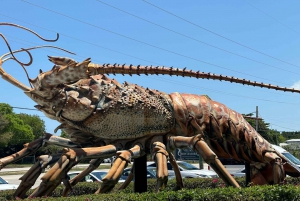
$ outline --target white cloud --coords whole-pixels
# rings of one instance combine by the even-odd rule
[[[296,82],[289,88],[300,89],[300,80]]]

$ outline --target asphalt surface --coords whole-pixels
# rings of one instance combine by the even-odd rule
[[[23,174],[21,174],[15,173],[17,174],[9,175],[4,175],[0,176],[1,177],[9,183],[12,184],[20,184],[21,181],[18,179],[21,178]],[[3,172],[16,172],[21,171],[23,172],[29,170],[30,167],[25,167],[27,168],[4,168],[1,170],[0,171]],[[231,173],[236,171],[244,167],[243,165],[229,165],[224,167]],[[46,173],[42,173],[37,180],[35,184],[32,188],[34,188],[38,187],[41,182],[41,177]],[[213,170],[208,166],[209,165],[205,163],[203,169],[208,170]],[[89,165],[84,164],[82,165],[77,165],[77,167],[86,167]],[[193,165],[199,168],[199,164],[198,163],[194,163]]]

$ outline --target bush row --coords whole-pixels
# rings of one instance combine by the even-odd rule
[[[285,185],[273,185],[245,187],[245,178],[237,178],[237,182],[243,187],[239,189],[231,187],[227,187],[221,179],[184,179],[185,189],[177,191],[172,190],[176,187],[175,180],[169,181],[168,186],[162,191],[156,194],[156,180],[152,179],[148,181],[148,191],[145,193],[134,193],[133,184],[130,184],[125,190],[117,191],[120,184],[117,184],[113,191],[108,194],[101,194],[95,195],[94,192],[100,187],[100,183],[88,183],[84,182],[74,186],[68,198],[60,197],[64,186],[60,186],[52,193],[51,197],[46,198],[26,199],[24,200],[68,200],[72,201],[79,200],[84,200],[88,201],[95,200],[170,200],[244,200],[300,200],[300,188],[298,188],[300,181],[298,178],[294,178],[288,177]],[[12,195],[14,191],[2,191],[0,194],[0,200],[9,200],[13,199]],[[31,190],[28,195],[33,191]]]

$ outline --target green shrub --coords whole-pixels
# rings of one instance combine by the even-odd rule
[[[132,182],[126,189],[119,191],[116,189],[122,184],[117,184],[113,191],[107,194],[93,194],[100,187],[100,183],[88,183],[84,182],[74,186],[68,198],[60,197],[63,190],[63,186],[59,186],[52,194],[50,197],[45,198],[25,199],[26,200],[48,200],[52,201],[56,200],[59,201],[66,200],[73,201],[82,200],[86,201],[99,200],[105,200],[109,201],[120,200],[171,200],[177,201],[181,200],[185,201],[194,200],[205,200],[209,201],[216,200],[228,200],[238,201],[242,200],[257,201],[268,200],[268,201],[296,200],[300,200],[300,190],[298,187],[300,179],[296,178],[288,177],[285,185],[271,185],[259,186],[245,187],[245,178],[236,178],[237,182],[243,187],[240,189],[226,186],[221,179],[204,179],[200,178],[188,179],[184,179],[185,188],[183,190],[173,191],[176,185],[175,180],[169,181],[167,187],[162,191],[156,194],[156,179],[148,179],[148,191],[145,193],[134,193],[134,187]],[[12,195],[14,191],[0,191],[0,201],[13,199]],[[27,196],[33,191],[31,189]]]

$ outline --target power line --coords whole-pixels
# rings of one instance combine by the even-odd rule
[[[292,125],[299,126],[299,124],[288,122],[284,121],[280,121],[276,119],[272,118],[265,118],[267,119],[271,119],[269,120],[276,121],[282,123],[286,123]]]
[[[107,50],[113,52],[127,56],[144,61],[156,64],[158,63],[151,61],[141,58],[125,53],[115,50],[102,46],[98,45],[99,44],[92,43],[88,41],[73,37],[69,35],[62,33],[58,33],[61,35],[65,36],[74,40],[76,40],[93,46]],[[0,15],[25,23],[42,29],[52,32],[57,33],[56,31],[43,27],[27,22],[10,16],[5,15],[0,13]]]
[[[281,126],[271,123],[269,124],[272,125],[282,128],[287,129],[293,131],[298,131],[295,129],[293,129]]]
[[[101,1],[99,0],[95,0],[98,2],[115,9],[127,14],[134,17],[149,23],[159,27],[166,30],[184,37],[192,40],[203,44],[208,46],[219,50],[236,56],[252,61],[267,66],[291,73],[300,75],[300,73],[292,71],[265,63],[248,57],[238,54],[222,48],[216,46],[200,40],[176,31],[163,26],[146,19],[140,17],[127,11],[121,9],[109,4]]]
[[[11,105],[11,108],[21,109],[26,110],[31,110],[38,111],[40,110],[30,108],[18,107],[12,107]]]
[[[225,69],[237,73],[246,75],[257,78],[274,82],[278,82],[273,80],[272,80],[249,74],[245,73],[225,67],[207,62],[202,60],[178,53],[173,51],[162,48],[139,40],[113,31],[107,29],[90,23],[84,21],[67,15],[41,6],[39,5],[33,4],[33,3],[22,0],[24,2],[34,6],[51,12],[62,16],[73,20],[102,30],[108,32],[125,38],[142,44],[147,45],[154,48],[170,53],[180,56],[196,61],[212,66],[219,68]]]
[[[266,99],[256,98],[248,96],[241,95],[232,93],[230,93],[222,91],[210,89],[208,88],[200,87],[196,85],[187,84],[182,82],[170,80],[171,79],[162,78],[158,78],[150,77],[150,79],[154,79],[159,80],[165,82],[174,83],[183,86],[187,86],[191,88],[198,88],[204,90],[209,91],[220,94],[221,93],[227,95],[239,97],[250,99],[258,100],[263,101],[279,103],[283,104],[300,105],[297,103],[292,103],[280,101],[274,101]],[[271,93],[275,93],[273,92],[268,92]],[[35,110],[37,109],[33,109],[31,110]],[[20,107],[19,109],[21,109]]]
[[[292,128],[293,129],[285,127],[277,125],[273,123],[267,123],[271,126],[272,125],[282,128],[294,131],[298,131],[297,130]],[[297,124],[293,124],[291,125],[295,125]],[[259,116],[261,116],[260,114]],[[264,117],[263,119],[265,119]],[[283,123],[282,121],[281,123]],[[291,124],[290,122],[289,124]],[[268,117],[268,119],[269,119],[269,118]]]
[[[244,0],[247,4],[259,11],[275,21],[280,24],[294,32],[300,35],[300,33],[294,29],[293,29],[285,24],[281,22],[265,12],[260,9],[256,7],[252,4],[245,0]]]
[[[248,49],[263,55],[273,59],[281,62],[295,67],[300,68],[300,66],[290,63],[275,57],[267,54],[255,49],[238,42],[222,35],[210,30],[199,25],[181,17],[162,8],[156,5],[145,0],[142,0],[146,3],[158,9],[183,21],[197,27],[210,33],[226,40],[231,42]]]
[[[232,96],[240,97],[250,99],[265,101],[270,102],[274,102],[278,103],[287,104],[297,105],[297,103],[291,103],[279,101],[274,101],[266,99],[254,98],[255,97],[246,96],[230,93],[217,90],[215,90],[207,88],[200,87],[196,85],[192,85],[186,84],[182,82],[169,80],[164,78],[158,78],[155,80],[159,80],[165,82],[174,83],[182,86],[186,86],[194,88],[199,88],[203,90],[210,91],[216,93],[220,93]],[[85,57],[78,55],[77,56],[85,58]],[[154,79],[156,78],[150,77],[150,79]],[[17,39],[24,41],[26,41],[18,38]],[[25,42],[29,42],[31,43],[33,42],[27,41]],[[275,93],[273,92],[267,92],[270,93]],[[37,44],[35,43],[34,43],[32,44]],[[15,38],[14,36],[13,38]],[[19,43],[18,41],[17,43]]]
[[[283,104],[294,105],[300,105],[299,103],[291,103],[280,101],[275,101],[266,99],[250,97],[250,96],[241,95],[227,92],[217,90],[213,90],[208,88],[200,87],[196,85],[187,84],[182,82],[170,80],[165,78],[164,79],[160,78],[156,78],[152,77],[149,79],[153,79],[160,80],[165,82],[174,83],[179,83],[179,85],[183,86],[187,86],[191,88],[199,88],[203,90],[214,92],[220,94],[230,95],[233,96],[242,97],[248,99],[261,100],[259,101],[271,102]]]

